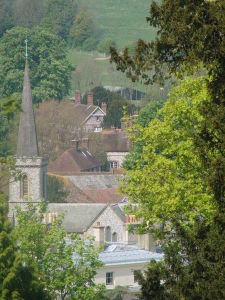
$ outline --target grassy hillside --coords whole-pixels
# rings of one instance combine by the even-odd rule
[[[148,25],[146,21],[146,15],[148,17],[151,0],[82,0],[81,2],[83,6],[87,8],[89,12],[94,18],[97,25],[103,32],[103,37],[112,39],[116,41],[119,48],[122,48],[127,45],[141,38],[148,40],[154,39],[155,34],[155,30]]]
[[[134,42],[141,38],[145,39],[149,41],[153,39],[155,35],[155,30],[148,25],[146,21],[146,16],[148,16],[151,0],[81,0],[82,5],[87,8],[89,12],[94,18],[97,26],[101,28],[103,34],[102,38],[109,38],[115,40],[119,48],[121,48]],[[110,64],[108,58],[96,52],[85,52],[74,49],[69,51],[69,58],[76,70],[73,74],[72,79],[72,94],[76,88],[84,92],[96,86],[120,86],[139,90],[149,95],[149,98],[157,99],[165,97],[170,86],[165,87],[163,92],[158,85],[150,86],[146,86],[140,83],[133,83],[127,79],[125,75],[115,70],[115,65]]]

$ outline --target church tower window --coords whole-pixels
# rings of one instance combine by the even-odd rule
[[[25,197],[28,196],[28,178],[26,174],[25,173],[22,177],[21,182],[21,195],[23,199]]]

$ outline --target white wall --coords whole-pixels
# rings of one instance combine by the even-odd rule
[[[133,271],[136,270],[143,270],[145,269],[147,264],[145,263],[138,263],[134,264],[130,264],[114,266],[105,266],[100,269],[95,277],[95,281],[98,285],[100,283],[105,284],[106,282],[106,273],[109,272],[113,272],[113,285],[107,285],[106,287],[107,289],[111,289],[116,288],[114,287],[118,285],[123,286],[137,287],[139,285],[138,284],[134,282],[134,276]]]

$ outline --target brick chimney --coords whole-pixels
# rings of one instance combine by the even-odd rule
[[[101,107],[104,112],[106,113],[107,111],[107,106],[106,102],[102,102],[102,103]]]
[[[75,104],[80,104],[81,102],[81,94],[79,90],[76,90],[75,93]]]
[[[88,92],[88,97],[87,104],[89,105],[93,105],[93,92],[91,91]]]

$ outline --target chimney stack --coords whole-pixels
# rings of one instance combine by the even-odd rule
[[[93,92],[91,91],[88,92],[88,97],[87,104],[89,105],[93,105]]]
[[[104,112],[106,113],[107,109],[107,105],[106,102],[102,102],[102,103],[101,107]]]
[[[81,102],[81,94],[79,90],[76,90],[75,93],[75,104],[80,104]]]

